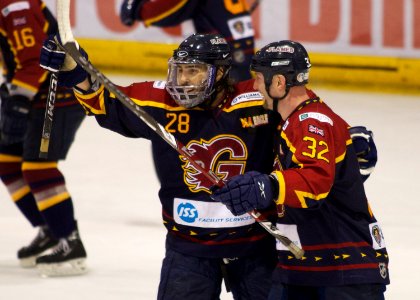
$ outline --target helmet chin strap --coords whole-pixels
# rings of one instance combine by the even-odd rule
[[[268,95],[269,97],[273,99],[273,107],[272,109],[273,111],[278,113],[277,109],[279,101],[282,100],[287,97],[288,94],[290,90],[290,88],[286,83],[286,87],[284,95],[280,97],[272,97],[269,90],[272,83],[272,75],[271,78],[267,80],[266,78],[265,83],[265,88]]]

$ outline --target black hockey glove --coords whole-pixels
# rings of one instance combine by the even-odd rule
[[[121,6],[120,11],[120,19],[123,24],[127,26],[132,26],[135,22],[137,20],[141,20],[140,17],[139,13],[142,6],[147,0],[124,0]]]
[[[375,168],[377,161],[377,151],[376,146],[373,139],[373,133],[362,126],[356,126],[349,129],[350,135],[352,139],[354,148],[358,159],[360,171],[363,181],[366,181]]]
[[[71,88],[78,84],[82,82],[88,77],[88,73],[80,66],[60,47],[58,45],[60,42],[59,37],[57,38],[50,36],[46,41],[45,39],[40,55],[40,66],[43,68],[52,72],[58,72],[58,85],[67,87]],[[84,48],[79,47],[79,50],[86,59],[88,59],[88,54],[82,49]]]
[[[29,99],[25,96],[21,95],[5,95],[3,92],[1,97],[0,128],[0,143],[4,145],[8,145],[18,143],[23,141],[25,133],[27,128],[28,116],[31,107]]]
[[[276,192],[275,193],[276,187],[273,183],[278,181],[270,175],[264,174],[255,171],[251,171],[244,174],[236,176],[231,179],[222,187],[213,192],[211,196],[213,200],[221,202],[226,205],[229,210],[235,215],[241,215],[255,209],[264,209],[272,205]]]

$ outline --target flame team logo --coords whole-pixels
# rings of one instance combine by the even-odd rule
[[[191,141],[186,147],[193,156],[193,158],[197,160],[205,170],[212,170],[217,176],[223,180],[239,174],[243,174],[245,169],[247,157],[248,155],[245,143],[238,137],[231,135],[219,135],[210,140]],[[192,192],[204,191],[210,193],[209,189],[213,184],[212,182],[187,161],[184,157],[180,156],[181,159],[184,163],[182,167],[184,171],[184,181]]]

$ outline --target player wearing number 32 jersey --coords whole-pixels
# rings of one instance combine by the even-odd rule
[[[264,106],[280,115],[282,119],[277,133],[273,136],[279,164],[271,174],[262,174],[255,171],[234,177],[212,195],[215,200],[223,202],[233,214],[239,215],[250,208],[263,209],[275,203],[277,210],[277,228],[305,250],[303,259],[295,259],[285,247],[278,243],[278,263],[273,278],[274,283],[268,299],[279,300],[309,299],[314,300],[360,299],[383,300],[386,287],[389,283],[388,256],[381,228],[370,207],[365,192],[355,150],[349,132],[349,125],[326,105],[317,95],[307,88],[311,64],[306,50],[300,43],[286,40],[268,44],[256,53],[250,66],[256,75],[254,87],[264,95]]]

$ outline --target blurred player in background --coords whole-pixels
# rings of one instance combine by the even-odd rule
[[[4,82],[1,87],[0,140],[0,177],[7,188],[12,199],[23,214],[34,227],[38,227],[38,234],[32,242],[18,251],[18,257],[23,267],[38,267],[42,275],[51,276],[83,274],[86,270],[85,261],[86,253],[79,235],[74,215],[72,199],[66,187],[64,177],[58,168],[58,161],[65,158],[85,114],[78,104],[71,90],[61,88],[57,91],[51,140],[47,160],[38,159],[49,81],[49,73],[39,67],[39,56],[42,45],[48,34],[53,34],[58,31],[56,21],[44,3],[39,0],[0,0],[0,45],[3,58]],[[47,255],[42,255],[47,250],[53,250]]]
[[[257,73],[254,86],[264,97],[264,107],[279,114],[282,120],[277,133],[272,137],[276,145],[279,168],[270,175],[253,171],[234,177],[213,194],[212,198],[225,204],[234,215],[240,215],[252,209],[264,209],[276,204],[278,217],[276,226],[305,251],[305,257],[300,260],[293,258],[283,245],[277,244],[279,262],[273,276],[274,284],[268,300],[289,300],[304,299],[319,300],[358,299],[383,300],[386,287],[389,283],[388,256],[382,231],[368,204],[356,155],[348,130],[349,125],[329,108],[315,93],[306,87],[309,77],[310,60],[305,48],[301,44],[291,41],[281,41],[269,44],[256,53],[250,68]]]
[[[150,26],[165,27],[178,25],[187,20],[192,20],[196,33],[218,33],[224,36],[229,43],[232,50],[232,55],[233,61],[230,76],[238,81],[250,79],[249,67],[254,50],[254,31],[246,0],[135,0],[124,0],[121,6],[120,15],[121,21],[126,25],[131,26],[137,21],[143,22],[146,27]]]

